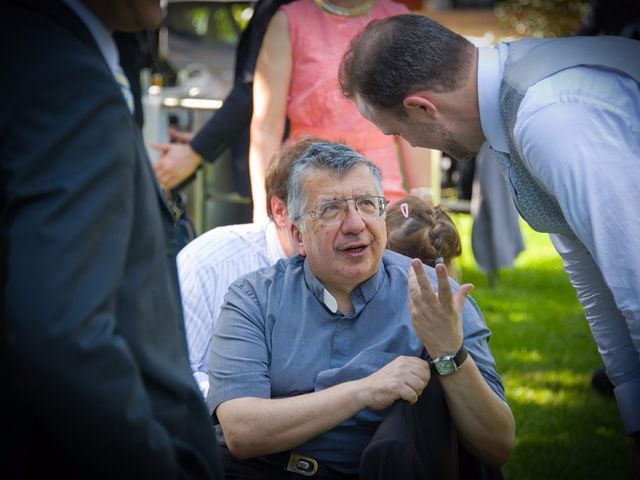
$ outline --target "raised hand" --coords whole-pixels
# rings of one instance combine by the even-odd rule
[[[413,259],[408,273],[409,299],[409,307],[415,332],[427,349],[432,358],[445,354],[452,354],[458,351],[463,341],[461,312],[465,301],[470,291],[474,288],[472,284],[461,285],[454,295],[452,292],[445,264],[439,264],[435,267],[437,275],[438,291],[434,292],[431,282],[424,269],[422,262],[418,259]]]

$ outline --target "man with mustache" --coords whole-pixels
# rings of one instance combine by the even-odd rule
[[[409,442],[423,428],[443,441],[429,442],[418,457],[430,467],[434,478],[445,478],[438,469],[456,457],[447,436],[452,424],[461,442],[483,463],[500,466],[507,460],[515,443],[514,421],[488,343],[490,333],[476,304],[467,296],[472,285],[458,286],[447,278],[445,265],[432,268],[386,249],[385,207],[380,169],[345,145],[320,141],[309,146],[292,167],[288,187],[288,208],[292,236],[301,254],[240,278],[230,288],[218,319],[209,358],[210,390],[207,402],[219,421],[226,440],[222,453],[226,472],[236,478],[256,478],[268,471],[270,478],[291,478],[288,472],[307,474],[313,471],[321,478],[352,478],[387,467],[392,478],[416,478],[402,473],[402,462],[393,454],[386,463],[378,442],[369,443],[384,417],[410,404],[421,405],[429,420],[406,421],[412,434],[400,438],[400,443]],[[394,424],[392,435],[401,428]]]

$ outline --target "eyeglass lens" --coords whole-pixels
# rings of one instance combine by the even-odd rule
[[[362,196],[353,198],[333,200],[319,204],[314,211],[317,218],[322,222],[329,223],[342,221],[344,218],[348,209],[348,201],[353,200],[355,204],[356,209],[363,219],[372,219],[380,217],[384,213],[385,202],[383,197],[375,196]]]

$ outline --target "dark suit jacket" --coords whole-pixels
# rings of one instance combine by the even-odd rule
[[[214,436],[207,410],[190,372],[175,268],[174,223],[157,187],[140,135],[108,67],[83,22],[59,1],[11,0],[0,17],[0,105],[0,172],[1,188],[0,253],[2,376],[1,383],[0,432],[3,442],[0,475],[13,471],[7,478],[220,478]]]
[[[248,157],[249,156],[250,126],[252,114],[252,100],[253,77],[257,59],[267,27],[272,17],[280,6],[288,3],[293,0],[258,0],[254,13],[238,44],[236,55],[235,83],[232,90],[224,101],[223,105],[198,133],[191,142],[191,147],[207,161],[214,162],[225,149],[231,147],[231,153],[235,186],[237,192],[246,197],[251,197]]]

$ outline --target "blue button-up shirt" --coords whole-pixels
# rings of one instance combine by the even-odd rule
[[[401,355],[428,358],[428,353],[414,332],[408,307],[408,271],[411,259],[386,250],[377,273],[352,292],[353,313],[345,314],[335,311],[335,301],[311,271],[303,256],[297,256],[240,278],[230,287],[215,330],[209,361],[211,389],[207,401],[213,411],[221,402],[242,397],[275,398],[292,396],[325,389],[337,384],[366,377]],[[364,410],[340,425],[296,448],[297,452],[314,457],[333,468],[346,473],[357,474],[361,454],[387,411]],[[464,306],[463,317],[464,342],[490,387],[504,400],[504,389],[488,344],[490,333],[476,303],[470,297]],[[435,271],[427,266],[429,277],[436,283]]]

